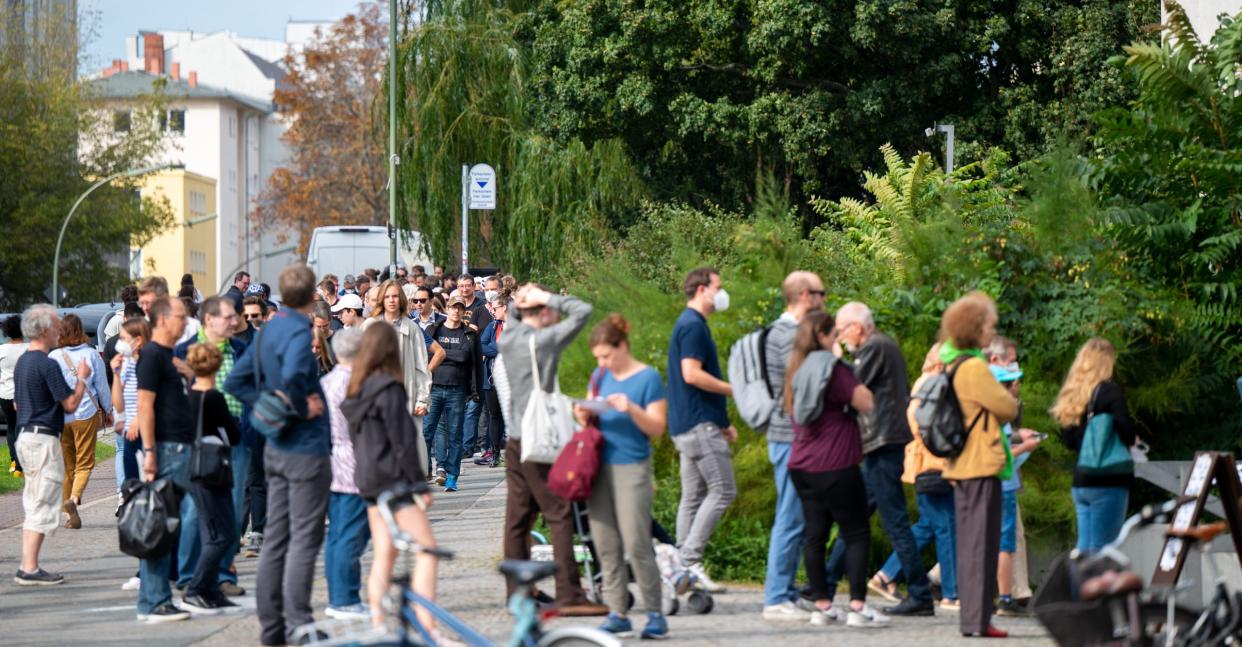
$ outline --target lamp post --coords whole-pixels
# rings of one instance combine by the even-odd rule
[[[52,296],[53,306],[58,308],[60,295],[58,278],[59,258],[64,236],[68,225],[74,213],[87,196],[104,184],[121,177],[132,177],[144,175],[156,171],[172,168],[184,168],[184,164],[176,163],[165,163],[117,173],[109,176],[96,182],[81,195],[74,204],[65,219],[60,230],[54,254]]]
[[[951,124],[936,124],[925,130],[925,135],[930,137],[937,132],[945,134],[946,138],[945,160],[944,165],[946,174],[952,174],[954,166],[954,159],[955,127]]]
[[[389,117],[388,148],[389,155],[388,178],[389,199],[388,210],[388,222],[390,271],[394,272],[397,261],[397,228],[396,217],[397,183],[396,172],[399,161],[396,151],[396,130],[397,122],[396,113],[398,84],[397,79],[397,0],[389,0],[389,37],[388,41],[389,65],[389,86],[388,107]]]

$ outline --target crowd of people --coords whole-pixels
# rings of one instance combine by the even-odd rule
[[[0,403],[9,425],[10,472],[25,479],[20,585],[56,585],[65,580],[39,562],[42,543],[57,527],[81,528],[78,507],[94,466],[96,437],[106,428],[115,432],[117,492],[127,479],[169,479],[184,491],[176,550],[144,559],[122,588],[137,591],[137,619],[150,624],[230,611],[245,592],[236,579],[238,558],[259,557],[255,596],[263,645],[285,644],[314,619],[311,597],[315,561],[323,550],[329,597],[328,616],[386,622],[380,599],[388,585],[397,552],[376,507],[380,492],[401,487],[417,495],[395,512],[396,522],[422,545],[436,546],[426,512],[435,486],[448,496],[461,486],[463,461],[504,469],[507,490],[502,551],[505,558],[529,559],[530,535],[540,514],[548,525],[556,564],[555,596],[539,596],[563,615],[605,615],[602,630],[633,636],[626,585],[633,578],[646,619],[641,638],[668,637],[655,550],[653,442],[667,432],[680,457],[681,497],[676,516],[676,557],[685,576],[676,583],[724,593],[703,562],[714,532],[737,493],[730,447],[739,436],[728,415],[728,398],[751,397],[726,380],[708,320],[731,305],[718,270],[695,268],[683,281],[686,306],[670,333],[664,374],[631,354],[631,323],[615,312],[598,321],[586,340],[597,365],[574,417],[602,432],[600,467],[586,504],[602,576],[602,596],[585,591],[575,562],[575,510],[549,487],[550,464],[522,458],[533,394],[557,391],[560,356],[592,320],[593,307],[580,299],[503,275],[449,277],[440,267],[317,277],[304,265],[281,271],[277,304],[270,288],[240,271],[227,292],[204,299],[187,274],[176,297],[161,277],[149,277],[122,291],[123,307],[106,327],[102,354],[91,345],[78,318],[39,304],[1,323],[9,343],[0,346]],[[783,280],[785,311],[763,334],[762,373],[774,406],[762,422],[776,491],[761,614],[765,621],[882,628],[893,617],[958,613],[963,636],[1004,637],[992,615],[1023,614],[1030,595],[1020,512],[1020,467],[1044,436],[1021,426],[1018,345],[997,335],[997,307],[984,293],[970,293],[948,307],[913,388],[900,346],[876,327],[868,305],[852,301],[831,314],[824,309],[827,295],[820,277],[800,270]],[[1069,449],[1078,450],[1091,415],[1112,414],[1114,432],[1127,447],[1137,442],[1122,390],[1112,379],[1116,351],[1102,338],[1084,344],[1051,411]],[[1096,550],[1117,537],[1134,474],[1074,472],[1079,550]],[[925,381],[948,372],[967,428],[961,453],[946,459],[928,451],[914,416]],[[231,474],[190,477],[190,457],[206,444],[228,448]],[[868,574],[872,514],[877,513],[894,551],[880,571]],[[411,584],[427,599],[436,597],[436,559],[422,553]],[[283,406],[278,431],[260,430],[254,412],[269,409]],[[374,556],[363,596],[361,557],[370,543]],[[904,485],[914,486],[919,520],[911,524]],[[848,604],[833,603],[842,576],[848,580]],[[923,549],[932,543],[937,565],[926,570]],[[893,603],[880,611],[867,602],[871,594]],[[800,562],[808,584],[796,582]]]

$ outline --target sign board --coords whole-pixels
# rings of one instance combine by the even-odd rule
[[[494,210],[496,206],[496,172],[489,164],[476,164],[469,169],[468,189],[469,209],[476,210]]]
[[[1231,454],[1215,452],[1198,452],[1195,457],[1192,470],[1183,486],[1179,504],[1174,514],[1170,527],[1170,531],[1183,531],[1191,529],[1197,524],[1213,485],[1218,488],[1225,515],[1237,555],[1242,564],[1242,508],[1238,505],[1242,497],[1242,483],[1239,479],[1239,469]],[[1191,544],[1180,536],[1167,536],[1151,583],[1154,587],[1171,587],[1175,585],[1182,570]]]

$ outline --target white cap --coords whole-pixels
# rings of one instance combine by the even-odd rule
[[[357,294],[347,293],[339,298],[337,302],[331,309],[332,312],[339,312],[344,309],[351,309],[362,310],[364,306],[362,299]]]

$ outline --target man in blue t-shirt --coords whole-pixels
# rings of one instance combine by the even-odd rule
[[[16,445],[19,460],[24,469],[24,485],[22,499],[25,516],[23,524],[21,561],[14,582],[24,587],[63,584],[64,576],[43,570],[39,564],[39,554],[45,537],[59,526],[62,506],[61,493],[64,480],[64,463],[60,440],[66,414],[75,411],[84,397],[86,384],[91,374],[90,365],[84,361],[77,366],[77,380],[74,388],[69,387],[57,362],[48,357],[48,352],[56,347],[59,334],[59,318],[53,306],[42,304],[30,307],[23,315],[21,327],[24,338],[30,343],[28,350],[17,361],[14,373],[17,428],[9,433],[18,433]]]
[[[682,493],[677,516],[677,535],[682,559],[701,586],[714,593],[725,590],[709,578],[702,564],[704,550],[721,516],[737,493],[728,445],[736,440],[737,433],[727,417],[726,397],[732,395],[732,387],[723,380],[716,347],[707,323],[707,316],[728,308],[728,293],[721,288],[719,272],[709,267],[691,270],[682,285],[689,303],[673,327],[668,356],[668,386],[669,432],[680,454]]]

